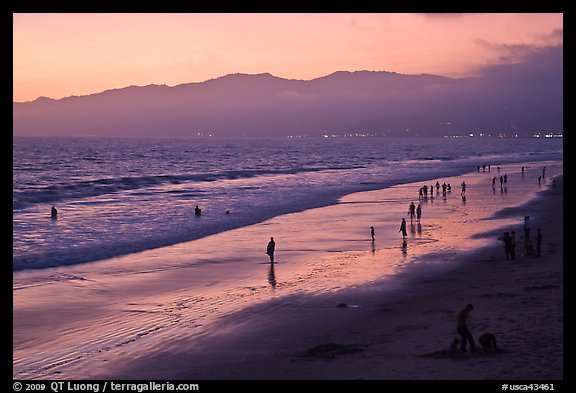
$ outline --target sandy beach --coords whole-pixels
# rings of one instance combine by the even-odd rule
[[[503,165],[501,171],[480,171],[445,179],[431,179],[427,184],[450,182],[453,191],[422,200],[423,216],[420,223],[408,221],[409,233],[405,244],[397,230],[411,200],[418,204],[418,190],[425,182],[405,184],[386,189],[347,195],[336,205],[295,213],[195,241],[98,262],[66,267],[16,272],[13,276],[13,378],[18,379],[167,379],[190,380],[250,379],[495,380],[563,380],[563,202],[562,161]],[[499,348],[498,353],[468,352],[454,355],[447,351],[456,333],[456,314],[467,303],[475,304],[468,323],[474,337],[487,332],[495,335]],[[538,227],[543,231],[542,256],[525,255],[522,220],[527,214],[533,218],[532,239]],[[506,230],[515,230],[518,245],[515,260],[505,260],[503,243],[497,239]],[[277,264],[271,266],[263,252],[271,234],[277,239]],[[492,189],[492,178],[507,173],[507,187]],[[370,225],[376,228],[376,242],[370,242]],[[538,181],[543,165],[547,165],[546,180]],[[459,188],[463,180],[468,186],[464,199]],[[521,165],[528,167],[522,176]]]

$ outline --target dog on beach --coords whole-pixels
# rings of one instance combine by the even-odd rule
[[[453,340],[450,346],[449,351],[451,353],[458,353],[460,350],[460,345],[461,341],[460,337],[456,336]]]
[[[484,351],[488,353],[492,353],[496,352],[497,348],[496,339],[494,335],[490,333],[483,333],[478,339],[478,340]]]

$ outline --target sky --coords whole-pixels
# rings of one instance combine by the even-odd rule
[[[521,63],[525,57],[543,48],[563,45],[563,15],[550,13],[540,14],[415,14],[277,13],[273,14],[225,13],[134,14],[86,13],[15,13],[13,17],[13,101],[18,102],[31,101],[42,96],[57,99],[74,95],[86,95],[116,88],[154,84],[173,86],[184,83],[200,82],[233,73],[270,73],[281,78],[310,80],[338,71],[389,71],[407,74],[434,74],[453,77],[473,76],[493,65]]]

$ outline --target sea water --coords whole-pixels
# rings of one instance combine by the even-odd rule
[[[353,192],[384,188],[397,184],[465,173],[476,170],[477,166],[564,159],[562,139],[510,138],[253,138],[238,139],[200,138],[178,139],[15,137],[13,141],[13,270],[19,270],[88,262],[197,239],[219,232],[252,224],[283,214],[336,203],[339,197]],[[57,219],[50,218],[50,206],[55,206],[59,213]],[[195,206],[201,207],[202,216],[194,216]]]

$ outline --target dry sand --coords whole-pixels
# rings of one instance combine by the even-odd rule
[[[526,190],[536,186],[533,167],[528,182],[512,181],[515,187],[505,192],[469,188],[467,201],[460,201],[459,181],[465,177],[471,186],[485,184],[493,175],[474,174],[453,178],[452,200],[439,198],[425,209],[424,228],[414,227],[405,250],[395,240],[395,245],[366,251],[366,242],[341,247],[338,231],[364,231],[370,224],[359,209],[375,209],[366,201],[376,193],[353,194],[339,206],[362,222],[356,227],[335,228],[329,217],[336,207],[322,208],[325,219],[335,237],[317,245],[323,238],[313,231],[298,238],[299,244],[285,245],[286,255],[269,275],[264,286],[241,286],[255,279],[236,272],[240,290],[227,297],[249,301],[221,302],[221,308],[230,307],[225,315],[199,323],[194,304],[190,300],[190,281],[195,271],[187,265],[177,270],[150,267],[140,253],[141,274],[124,276],[117,266],[126,266],[128,260],[110,261],[111,273],[103,277],[101,264],[78,267],[82,275],[73,269],[69,281],[57,280],[52,285],[70,294],[87,295],[59,313],[52,309],[53,322],[44,307],[52,301],[38,302],[44,293],[33,285],[34,273],[17,275],[21,288],[15,294],[15,330],[15,377],[123,379],[301,379],[452,380],[456,379],[521,380],[563,380],[563,179],[558,176],[556,189],[545,189],[526,204],[517,206]],[[475,353],[449,354],[447,350],[454,336],[456,313],[468,302],[476,305],[468,323],[475,338],[486,331],[495,334],[500,350],[497,354]],[[523,255],[522,216],[531,215],[543,234],[542,257]],[[505,260],[502,243],[495,239],[506,229],[517,230],[517,260]],[[111,336],[133,329],[138,324],[140,331],[117,345],[107,343]],[[203,294],[228,295],[212,279],[208,278]],[[377,239],[386,232],[396,234],[397,221],[384,232],[388,218],[377,224]],[[54,358],[50,363],[25,362],[40,351]],[[291,221],[304,224],[312,212],[301,212]],[[86,348],[67,352],[67,346],[76,345],[82,338],[88,343]],[[280,224],[273,220],[248,231],[275,228]],[[508,207],[489,219],[482,215],[499,209],[491,203]],[[40,332],[56,332],[54,338],[41,343]],[[404,263],[385,267],[382,261],[396,258]],[[157,308],[143,308],[149,296],[155,299]],[[311,249],[303,248],[303,238],[316,245]],[[34,326],[33,316],[41,316],[42,327]],[[405,209],[410,198],[394,200]],[[179,247],[169,249],[175,255],[186,255]],[[41,274],[63,274],[58,268]],[[79,311],[92,306],[90,316]],[[416,191],[412,190],[401,189],[402,196]],[[171,302],[169,308],[161,306],[168,298]],[[343,217],[343,222],[352,223],[352,217]],[[110,306],[97,303],[106,298]],[[561,162],[555,173],[561,173]],[[255,265],[261,275],[261,265]]]

